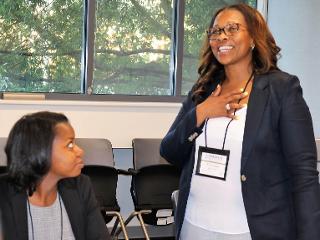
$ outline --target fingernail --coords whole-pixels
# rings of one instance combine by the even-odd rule
[[[240,88],[240,91],[243,92],[245,90],[242,88]]]
[[[217,88],[220,88],[221,87],[219,83],[217,86]]]
[[[241,119],[240,118],[237,114],[234,119],[237,120]]]
[[[246,102],[245,104],[242,104],[242,107],[247,107],[247,106]]]
[[[248,94],[248,92],[244,92],[243,95],[243,96],[247,96]]]

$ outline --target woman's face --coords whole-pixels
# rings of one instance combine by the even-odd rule
[[[209,36],[209,43],[211,47],[213,53],[215,57],[222,65],[227,66],[238,64],[251,64],[252,58],[252,52],[251,47],[253,43],[253,39],[251,38],[247,29],[247,25],[243,16],[238,10],[228,9],[218,14],[214,22],[210,32],[215,33],[220,33]],[[220,30],[224,28],[224,31]]]
[[[75,138],[75,134],[73,129],[71,125],[67,123],[58,123],[55,128],[56,135],[53,141],[52,150],[51,163],[50,174],[54,175],[59,179],[70,177],[74,177],[80,175],[82,169],[84,165],[82,158],[83,154],[83,150],[75,144],[74,140]]]

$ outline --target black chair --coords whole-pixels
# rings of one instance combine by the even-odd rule
[[[125,240],[129,239],[123,219],[120,213],[120,208],[116,197],[116,193],[118,178],[118,170],[114,166],[114,162],[112,146],[109,140],[105,139],[76,138],[76,144],[85,150],[84,157],[85,167],[83,168],[82,173],[87,175],[90,177],[97,200],[100,206],[101,212],[106,224],[110,222],[115,217],[116,219],[111,232],[111,235],[115,240],[122,231]],[[120,227],[118,228],[119,223]]]
[[[132,174],[131,189],[130,188],[135,210],[130,215],[125,222],[125,226],[135,217],[137,216],[146,239],[150,239],[149,235],[146,229],[146,224],[154,225],[158,226],[172,224],[173,222],[173,207],[171,199],[171,195],[174,190],[178,189],[180,175],[180,171],[175,167],[169,163],[159,155],[159,148],[161,139],[155,139],[135,138],[132,143],[133,145],[133,164],[134,168],[128,170]]]

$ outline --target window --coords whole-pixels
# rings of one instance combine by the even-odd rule
[[[83,0],[59,0],[55,1],[43,0],[32,0],[34,1],[20,0],[15,1],[9,0],[1,0],[0,9],[0,23],[1,27],[0,42],[0,91],[31,92],[66,92],[79,93],[81,90],[81,63],[82,45],[83,13]]]
[[[98,94],[116,94],[139,95],[171,95],[169,69],[171,43],[172,29],[172,0],[160,1],[161,0],[146,1],[137,0],[125,1],[97,0],[96,15],[95,47],[94,64],[93,91]]]
[[[199,53],[208,23],[216,9],[226,4],[232,4],[238,2],[246,2],[255,7],[256,1],[251,0],[245,1],[227,0],[223,1],[211,0],[59,0],[2,0],[0,7],[0,23],[2,30],[0,37],[0,92],[30,92],[87,94],[86,93],[100,96],[107,95],[180,96],[187,93],[197,79],[197,69]]]

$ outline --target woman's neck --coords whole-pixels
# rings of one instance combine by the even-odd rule
[[[57,181],[53,181],[49,176],[45,176],[38,186],[37,186],[35,191],[31,197],[29,197],[29,200],[33,205],[45,207],[43,206],[49,206],[53,204],[57,197],[57,191],[58,193],[57,186]]]
[[[239,84],[244,81],[247,81],[248,79],[252,74],[253,69],[251,64],[250,64],[243,65],[239,65],[225,66],[225,73],[226,79],[225,77],[225,82],[232,85],[235,84]]]
[[[242,89],[246,91],[249,95],[250,94],[252,87],[252,81],[250,81],[252,76],[253,71],[252,67],[248,67],[240,66],[240,68],[238,64],[238,66],[232,66],[225,67],[225,78],[222,84],[222,88],[221,93],[222,95],[233,91]],[[245,99],[241,100],[242,103],[246,103],[248,102],[248,98],[244,98]]]

